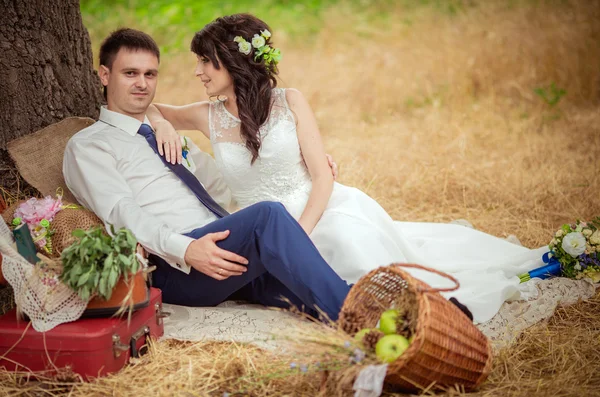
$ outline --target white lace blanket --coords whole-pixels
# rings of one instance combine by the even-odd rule
[[[171,313],[165,320],[165,331],[164,338],[194,341],[221,341],[250,342],[267,349],[282,348],[276,335],[286,335],[291,328],[310,327],[312,324],[284,311],[267,309],[260,305],[244,304],[228,301],[216,307],[198,308],[164,304],[164,311]],[[550,317],[554,312],[558,304],[568,305],[593,296],[597,286],[586,280],[574,280],[563,278],[557,278],[549,280],[534,279],[521,285],[523,301],[505,302],[500,311],[490,321],[478,325],[479,329],[492,340],[496,349],[509,345],[527,328]]]
[[[205,340],[245,342],[254,343],[266,348],[273,348],[277,346],[277,340],[274,336],[286,333],[289,329],[297,327],[311,327],[310,323],[284,311],[267,309],[259,305],[243,304],[232,302],[226,302],[214,308],[195,308],[164,304],[165,311],[172,313],[165,320],[165,338],[195,341]],[[81,316],[87,304],[78,297],[76,293],[58,281],[56,275],[50,270],[38,271],[22,257],[15,250],[11,231],[4,222],[0,222],[0,250],[3,256],[2,273],[15,291],[15,299],[18,306],[32,321],[33,328],[40,332],[49,330],[59,324],[76,320]],[[597,286],[586,280],[572,280],[564,278],[556,278],[551,280],[534,279],[522,285],[522,300],[504,303],[499,312],[489,321],[477,326],[499,347],[509,344],[525,329],[551,316],[558,304],[568,305],[593,296]]]

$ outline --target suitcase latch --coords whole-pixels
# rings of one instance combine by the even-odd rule
[[[129,350],[129,346],[122,343],[121,342],[120,337],[117,333],[112,336],[113,345],[113,349],[114,357],[116,358],[120,356],[122,352],[127,351]]]
[[[113,345],[113,353],[115,358],[120,357],[121,353],[128,351],[130,352],[130,357],[137,358],[142,354],[144,354],[147,350],[147,346],[148,345],[144,344],[145,349],[138,350],[137,346],[137,342],[140,337],[145,336],[146,342],[150,335],[150,328],[147,326],[145,326],[139,330],[132,335],[129,345],[122,343],[119,335],[115,333],[112,337]]]
[[[171,313],[163,311],[162,305],[160,303],[156,303],[155,305],[156,317],[156,324],[160,326],[163,322],[163,320],[161,319],[168,317]]]

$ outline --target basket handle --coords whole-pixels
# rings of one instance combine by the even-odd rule
[[[451,292],[456,290],[461,286],[457,279],[450,275],[446,273],[430,268],[421,265],[413,264],[396,263],[391,266],[397,267],[414,268],[423,270],[431,272],[439,275],[452,281],[456,286],[445,288],[422,288],[418,287],[418,291],[426,293],[433,292]]]

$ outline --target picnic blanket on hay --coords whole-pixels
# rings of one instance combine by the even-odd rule
[[[270,309],[258,305],[227,301],[216,307],[188,307],[164,304],[164,311],[171,313],[165,320],[165,338],[195,341],[205,340],[247,342],[254,343],[266,348],[276,348],[278,343],[272,335],[286,332],[287,328],[311,327],[311,323],[285,311]],[[571,304],[594,295],[596,286],[585,280],[572,280],[564,278],[545,280],[534,279],[522,285],[522,300],[505,303],[493,319],[477,326],[499,347],[509,343],[525,329],[551,316],[558,304]],[[23,177],[44,195],[54,195],[57,188],[63,188],[65,201],[75,203],[75,198],[67,188],[62,175],[62,160],[65,146],[72,134],[94,123],[93,119],[72,117],[47,127],[35,133],[8,143],[8,150]],[[0,225],[0,249],[6,258],[9,283],[21,283],[20,291],[27,286],[28,292],[16,293],[17,303],[34,321],[33,325],[36,330],[49,329],[61,323],[77,319],[84,311],[86,304],[64,285],[56,290],[58,295],[51,306],[38,298],[48,292],[37,289],[24,281],[27,277],[31,278],[31,271],[22,270],[27,262],[15,251],[12,242],[12,235],[6,224]],[[21,281],[15,281],[15,274],[19,275]]]

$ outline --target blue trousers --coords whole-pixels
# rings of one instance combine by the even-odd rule
[[[229,299],[239,299],[268,306],[285,307],[290,306],[279,298],[285,297],[295,306],[316,317],[318,308],[327,314],[332,320],[336,320],[350,287],[327,264],[302,228],[280,203],[262,202],[230,215],[188,233],[189,236],[197,239],[209,233],[230,230],[230,235],[225,239],[216,243],[220,248],[234,252],[248,259],[248,271],[239,276],[233,276],[221,281],[212,278],[192,268],[190,274],[186,274],[172,267],[156,256],[154,262],[158,266],[153,275],[154,286],[161,289],[163,293],[163,300],[168,303],[190,306],[213,306]]]

